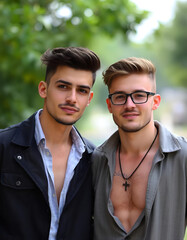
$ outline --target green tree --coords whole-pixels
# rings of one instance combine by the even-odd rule
[[[161,60],[163,64],[163,68],[165,68],[165,72],[167,75],[171,83],[178,86],[187,87],[187,34],[186,30],[187,22],[187,2],[178,2],[176,10],[175,17],[169,26],[165,26],[161,25],[159,29],[155,32],[155,36],[154,41],[155,49]]]
[[[72,1],[64,0],[58,0],[54,1],[48,0],[43,0],[39,1],[33,0],[26,1],[20,0],[9,0],[0,2],[0,11],[1,15],[0,22],[0,79],[1,83],[0,94],[0,129],[6,126],[17,122],[23,119],[40,106],[41,101],[37,93],[37,85],[39,81],[44,78],[44,72],[40,62],[40,56],[46,49],[61,46],[77,46],[90,47],[92,40],[106,36],[114,38],[116,34],[121,34],[126,41],[130,32],[134,32],[137,25],[147,16],[148,12],[138,10],[134,4],[128,0],[119,0],[115,2],[112,0],[91,0],[87,1],[83,0]],[[92,49],[97,52],[97,41]]]

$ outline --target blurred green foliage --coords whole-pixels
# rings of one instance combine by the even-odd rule
[[[40,80],[44,80],[44,70],[41,65],[40,61],[40,57],[46,49],[61,46],[76,46],[91,47],[97,54],[97,42],[93,43],[96,39],[104,37],[115,38],[115,34],[121,34],[126,41],[130,33],[135,31],[136,26],[149,14],[145,11],[140,11],[130,0],[119,0],[114,2],[113,0],[91,0],[87,1],[83,0],[71,1],[66,0],[60,1],[42,0],[38,1],[34,0],[22,1],[24,0],[7,0],[5,1],[0,1],[0,12],[1,16],[0,21],[0,79],[1,86],[0,91],[0,129],[22,120],[40,107],[42,107],[42,102],[37,93],[37,86]]]
[[[158,55],[157,58],[158,60],[160,58],[161,67],[163,72],[165,72],[171,84],[175,86],[187,87],[187,33],[186,29],[187,23],[187,2],[177,2],[175,16],[172,22],[168,25],[160,25],[159,29],[155,32],[153,41],[154,47],[154,53]]]

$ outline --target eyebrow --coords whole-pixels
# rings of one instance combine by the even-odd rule
[[[147,92],[147,90],[139,89],[133,91],[130,93],[141,92]],[[117,91],[113,93],[114,95],[114,93],[117,94],[130,94],[124,91]]]
[[[72,83],[69,82],[64,80],[57,80],[56,83],[62,83],[67,85],[72,86]],[[90,90],[92,89],[87,85],[77,85],[78,87],[83,88]]]

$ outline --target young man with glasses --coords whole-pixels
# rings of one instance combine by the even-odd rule
[[[93,177],[95,194],[94,227],[94,240],[99,240],[103,239],[112,240],[167,240],[182,240],[184,236],[186,215],[186,183],[187,143],[184,138],[175,136],[171,133],[160,123],[153,120],[153,111],[159,107],[161,96],[156,91],[155,67],[151,62],[145,59],[133,57],[121,60],[111,65],[103,74],[105,83],[108,87],[109,95],[106,101],[109,112],[113,115],[113,119],[118,129],[107,141],[96,149],[93,155]]]

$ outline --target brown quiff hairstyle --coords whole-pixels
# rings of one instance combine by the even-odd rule
[[[133,74],[148,74],[153,81],[155,81],[155,75],[156,69],[153,63],[147,59],[134,57],[130,57],[128,58],[122,59],[119,61],[109,66],[103,73],[103,77],[104,83],[108,86],[108,90],[109,89],[113,80],[117,77],[125,75],[127,76]]]
[[[98,56],[92,51],[86,48],[80,47],[58,47],[60,48],[55,48],[51,50],[49,49],[42,55],[41,59],[42,63],[46,65],[47,66],[46,71],[45,81],[49,84],[51,78],[55,73],[57,69],[58,66],[66,66],[79,70],[91,71],[93,76],[93,84],[94,84],[96,77],[96,72],[100,67],[100,60]]]

